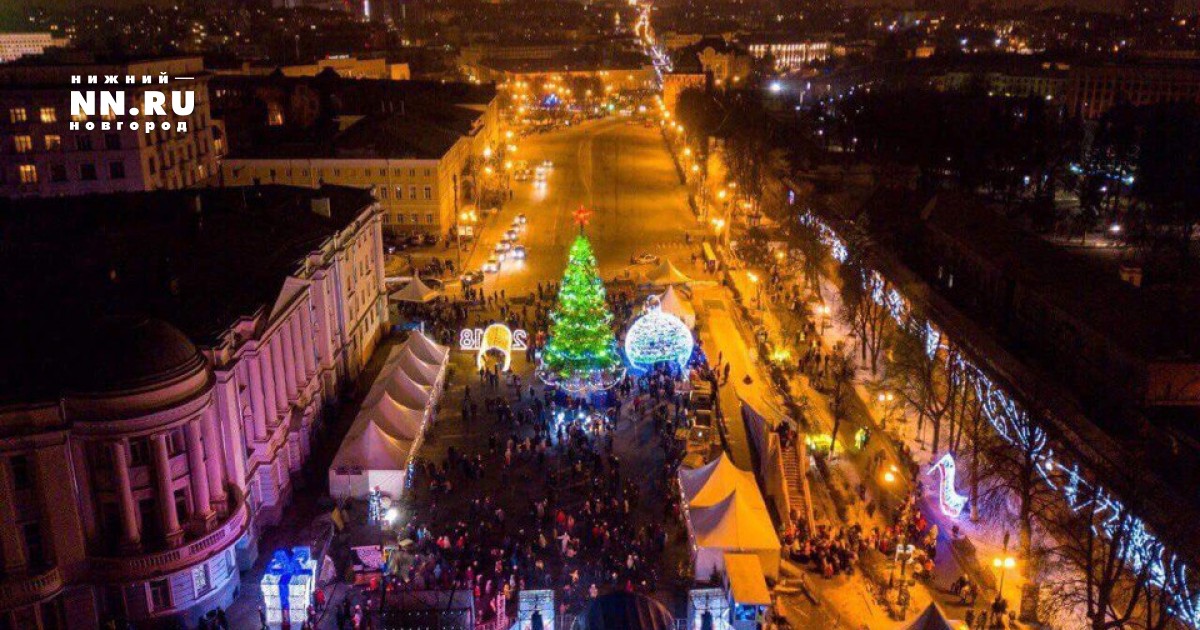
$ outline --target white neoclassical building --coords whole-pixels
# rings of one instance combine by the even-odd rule
[[[239,571],[254,562],[260,528],[276,522],[293,491],[293,476],[309,454],[311,433],[325,411],[356,376],[377,343],[386,321],[379,208],[368,192],[344,188],[260,188],[144,193],[23,202],[0,212],[0,277],[21,301],[3,319],[5,353],[0,376],[0,628],[95,628],[112,618],[150,627],[180,620],[191,626],[200,615],[231,601],[239,585]]]

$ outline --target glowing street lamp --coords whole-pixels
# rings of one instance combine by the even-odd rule
[[[493,152],[490,146],[483,148],[482,155],[484,159],[491,159]]]
[[[1000,576],[997,597],[1003,599],[1003,590],[1005,578],[1008,570],[1016,567],[1016,560],[1013,556],[1005,555],[994,557],[992,565],[1000,572]]]

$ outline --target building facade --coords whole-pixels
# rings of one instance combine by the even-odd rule
[[[203,614],[231,602],[240,586],[239,572],[253,564],[262,527],[276,523],[292,492],[292,476],[309,455],[310,433],[339,394],[359,373],[382,333],[386,317],[380,218],[377,203],[360,191],[300,191],[266,187],[266,193],[246,191],[247,207],[241,207],[233,190],[203,195],[192,207],[182,192],[145,206],[127,195],[111,203],[148,213],[122,226],[132,238],[128,247],[137,249],[135,231],[167,212],[177,224],[193,214],[204,216],[206,230],[237,238],[239,227],[291,220],[302,227],[280,228],[290,237],[314,237],[272,287],[238,286],[258,277],[249,269],[240,281],[226,278],[217,295],[274,295],[211,334],[187,333],[157,316],[121,315],[94,320],[60,357],[59,379],[51,392],[32,392],[10,387],[0,408],[0,629],[97,628],[109,620],[128,621],[140,627],[159,627],[179,622],[192,628]],[[188,275],[173,280],[168,292],[181,300],[180,323],[190,329]],[[214,311],[228,314],[256,300],[219,304]],[[39,367],[8,363],[8,375]],[[28,212],[55,213],[55,206],[39,205]],[[127,269],[124,281],[137,285],[136,272]],[[153,257],[153,246],[130,256]],[[262,235],[241,234],[265,246]],[[152,312],[162,296],[144,302]],[[179,238],[194,238],[186,226]],[[86,265],[72,271],[88,276]],[[104,261],[124,269],[122,261]]]
[[[69,43],[68,39],[54,37],[52,33],[46,32],[9,32],[0,34],[0,63],[11,62],[26,56],[36,56],[42,54],[46,49],[65,46]]]
[[[214,176],[218,160],[218,136],[211,119],[206,76],[199,56],[141,62],[114,64],[18,64],[0,68],[0,196],[17,197],[31,196],[42,197],[99,193],[179,189],[194,186]],[[159,77],[160,73],[193,77],[185,81],[173,80],[170,85],[122,84],[109,88],[125,90],[127,102],[141,102],[144,90],[187,89],[194,92],[194,109],[185,117],[170,116],[162,119],[170,123],[169,129],[150,132],[120,128],[101,129],[101,124],[116,122],[113,116],[72,116],[70,106],[71,89],[106,89],[103,84],[91,86],[71,85],[71,76]],[[72,122],[94,125],[94,129],[71,129]],[[181,131],[178,124],[185,123],[186,131]]]
[[[774,70],[779,71],[788,71],[800,69],[812,64],[827,60],[833,53],[833,45],[830,41],[785,40],[759,41],[753,40],[745,43],[747,50],[754,59],[763,59],[769,57],[774,60]]]

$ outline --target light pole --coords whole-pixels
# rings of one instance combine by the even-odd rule
[[[997,596],[997,601],[1003,600],[1003,590],[1005,578],[1008,569],[1016,567],[1016,559],[1012,556],[1008,555],[1007,550],[1009,542],[1009,533],[1006,531],[1004,535],[1002,554],[993,559],[993,567],[997,569],[1000,575],[999,580]]]

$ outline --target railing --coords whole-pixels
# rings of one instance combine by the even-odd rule
[[[98,578],[112,580],[125,581],[167,573],[183,568],[196,562],[196,558],[216,548],[224,548],[238,539],[246,529],[249,519],[247,505],[243,502],[218,529],[197,540],[176,548],[156,553],[125,557],[112,557],[92,558],[91,565],[93,572]]]
[[[63,588],[61,570],[56,566],[40,574],[22,577],[10,577],[0,585],[0,610],[6,610],[32,603],[50,596]]]

